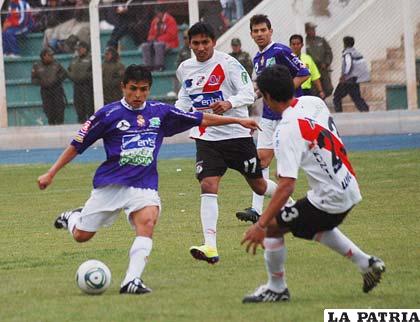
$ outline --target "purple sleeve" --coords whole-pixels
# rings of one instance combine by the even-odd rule
[[[104,119],[104,113],[97,112],[93,115],[84,123],[82,127],[74,138],[71,143],[76,149],[79,154],[83,153],[88,147],[98,140],[102,138],[105,131],[106,125]]]
[[[203,113],[199,112],[185,112],[176,108],[171,106],[168,111],[165,117],[164,130],[166,138],[167,137],[175,135],[175,134],[183,132],[201,124],[203,116]]]
[[[289,70],[293,78],[295,77],[306,76],[310,75],[310,73],[301,60],[292,52],[290,48],[287,47],[283,47],[281,51],[276,55],[277,60],[280,60],[276,62],[285,65]]]

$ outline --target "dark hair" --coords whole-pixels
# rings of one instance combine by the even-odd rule
[[[290,36],[289,40],[289,44],[293,41],[291,40],[298,39],[299,39],[302,44],[303,44],[303,37],[299,34],[292,34],[294,35]]]
[[[292,98],[294,94],[294,85],[292,77],[287,67],[280,65],[274,65],[264,69],[261,73],[257,78],[257,85],[260,91],[264,95],[269,94],[272,99],[278,102],[286,102]]]
[[[354,38],[350,36],[345,36],[343,39],[344,46],[347,48],[348,47],[353,47],[355,42]]]
[[[268,29],[271,29],[271,24],[270,20],[269,20],[267,15],[258,14],[253,16],[252,16],[250,20],[250,29],[252,32],[252,27],[255,25],[264,23],[266,24]]]
[[[203,35],[207,36],[213,40],[215,40],[215,34],[213,29],[209,24],[202,22],[198,22],[189,28],[188,32],[188,36],[190,41],[193,36],[199,35]]]
[[[136,81],[134,82],[144,81],[148,82],[150,87],[152,86],[152,76],[150,70],[144,66],[140,65],[132,64],[127,67],[124,73],[123,82],[124,86],[125,85],[130,81]]]
[[[49,47],[45,48],[43,48],[40,53],[40,58],[42,59],[47,53],[51,55],[54,55],[54,51]]]
[[[120,58],[118,51],[113,47],[108,47],[105,49],[105,53],[110,52],[111,54],[111,60],[109,61],[113,62],[117,62],[121,59]]]

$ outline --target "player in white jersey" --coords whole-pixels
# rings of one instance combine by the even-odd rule
[[[257,84],[266,102],[273,111],[282,113],[282,119],[276,129],[273,143],[277,161],[278,187],[266,209],[256,223],[248,229],[242,242],[247,243],[246,250],[252,249],[254,255],[258,245],[263,245],[265,249],[264,256],[268,273],[268,283],[261,286],[253,293],[244,297],[243,303],[286,301],[291,298],[286,283],[284,265],[286,252],[283,235],[288,232],[292,232],[294,236],[319,242],[349,259],[357,265],[363,277],[363,291],[367,293],[378,284],[385,269],[384,262],[378,258],[366,254],[340,231],[337,227],[356,204],[362,199],[354,172],[332,118],[324,102],[319,98],[310,96],[293,98],[293,82],[289,72],[285,67],[276,65],[268,68],[261,73],[257,79]],[[310,189],[305,198],[300,199],[293,205],[286,205],[286,202],[294,190],[299,168],[302,168],[307,176]]]
[[[204,237],[204,246],[191,246],[190,251],[194,258],[213,264],[219,261],[216,240],[216,229],[218,217],[218,204],[217,197],[220,180],[228,168],[236,169],[244,176],[250,186],[257,194],[270,196],[276,187],[275,182],[263,179],[257,152],[250,131],[233,124],[219,127],[196,127],[191,130],[190,135],[196,142],[196,174],[201,186],[201,206],[200,213]],[[253,86],[248,74],[242,65],[234,58],[227,54],[213,50],[216,43],[214,32],[208,24],[199,22],[193,25],[188,32],[190,46],[196,56],[181,63],[177,71],[177,77],[182,85],[175,106],[183,110],[196,110],[228,116],[243,118],[249,117],[247,106],[254,101]]]

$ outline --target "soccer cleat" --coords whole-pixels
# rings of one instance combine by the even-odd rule
[[[71,215],[76,212],[81,212],[83,208],[81,207],[73,210],[67,211],[66,211],[60,214],[56,219],[54,223],[55,228],[60,229],[67,229],[68,225],[68,220]]]
[[[367,293],[377,286],[381,279],[382,275],[385,271],[385,266],[384,262],[380,259],[376,257],[371,257],[369,260],[369,266],[367,272],[366,272],[362,274],[363,278],[363,292]]]
[[[218,253],[216,248],[207,245],[203,245],[201,246],[193,246],[190,248],[190,252],[193,257],[198,260],[202,260],[206,261],[210,264],[214,264],[218,262],[219,258]]]
[[[131,281],[125,285],[121,287],[119,293],[122,294],[144,294],[152,292],[152,290],[145,285],[141,279],[137,278],[136,278]]]
[[[258,220],[260,216],[257,212],[256,210],[251,207],[247,208],[242,211],[238,211],[236,214],[236,216],[239,220],[244,221],[249,221],[253,223],[256,223]]]
[[[255,303],[270,302],[289,301],[291,296],[290,295],[288,288],[285,288],[283,292],[278,293],[268,289],[267,285],[262,285],[256,289],[254,293],[247,295],[243,298],[242,303]]]

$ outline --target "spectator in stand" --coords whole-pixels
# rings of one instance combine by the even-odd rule
[[[223,10],[222,6],[220,2],[201,2],[200,5],[200,22],[206,23],[210,25],[214,31],[216,39],[220,37],[228,28],[229,23],[228,19],[224,16],[222,12]]]
[[[34,13],[34,31],[39,32],[43,32],[49,28],[53,28],[60,24],[73,18],[75,14],[70,10],[62,10],[61,8],[65,8],[74,6],[74,1],[70,0],[44,0],[42,3],[42,7],[38,9],[42,9]]]
[[[129,0],[124,3],[116,7],[117,21],[110,38],[107,43],[107,47],[113,47],[117,49],[119,40],[129,34],[136,46],[139,46],[147,40],[147,27],[150,23],[153,12],[153,7],[149,5],[142,5],[143,0]]]
[[[318,68],[321,75],[321,83],[326,97],[330,96],[333,91],[333,87],[331,81],[330,70],[330,66],[333,60],[333,56],[331,48],[328,42],[323,38],[316,35],[316,25],[308,22],[309,23],[305,23],[306,41],[306,52],[312,57]]]
[[[244,7],[243,0],[220,0],[223,10],[223,14],[228,21],[231,25],[243,17],[244,13]]]
[[[33,20],[30,5],[24,0],[11,0],[8,9],[8,13],[4,22],[3,27],[2,33],[3,45],[3,51],[5,56],[14,58],[19,57],[20,53],[20,48],[18,42],[18,37],[23,36],[30,32],[33,26]]]
[[[108,47],[105,51],[104,57],[104,61],[102,65],[103,83],[104,106],[112,102],[117,101],[121,99],[123,95],[121,87],[121,82],[122,82],[125,70],[125,66],[120,62],[120,57],[117,51],[112,47]]]
[[[56,125],[64,123],[64,114],[66,103],[66,98],[63,86],[63,82],[67,77],[67,73],[60,63],[54,60],[54,52],[49,48],[42,50],[40,54],[41,60],[33,64],[31,77],[32,81],[32,84],[40,85],[40,90],[43,109],[47,117],[49,125]]]
[[[44,48],[51,47],[56,53],[71,52],[63,48],[68,47],[65,43],[70,37],[71,42],[77,36],[77,40],[89,43],[90,41],[89,12],[87,7],[89,3],[88,0],[76,0],[72,18],[51,28],[46,29],[44,33],[43,46]]]
[[[343,38],[344,49],[342,56],[342,72],[339,83],[336,88],[334,94],[334,99],[333,99],[336,112],[342,112],[342,99],[349,94],[353,101],[360,112],[369,112],[369,107],[365,101],[361,96],[360,89],[360,83],[370,81],[370,73],[366,61],[362,55],[353,47],[355,42],[354,37],[347,36]]]
[[[178,33],[178,28],[175,18],[161,8],[162,7],[157,6],[155,10],[155,16],[151,23],[148,35],[147,42],[141,45],[143,57],[143,64],[152,70],[156,70],[160,71],[164,70],[164,66],[165,54],[171,49],[177,48],[179,44]]]
[[[177,57],[176,64],[177,68],[184,60],[191,58],[191,50],[189,46],[188,30],[185,30],[183,33],[183,40],[184,44],[182,48],[180,50]]]
[[[303,95],[311,95],[318,96],[322,99],[325,99],[325,93],[324,93],[320,79],[321,76],[317,67],[311,56],[302,52],[303,42],[303,38],[300,34],[295,34],[290,37],[289,42],[290,47],[295,55],[303,62],[310,73],[310,78],[304,82],[301,86]],[[312,85],[314,85],[314,89]]]
[[[244,51],[242,51],[241,46],[241,42],[239,38],[234,38],[231,40],[231,44],[232,52],[228,54],[238,60],[248,73],[251,78],[253,71],[254,67],[251,58],[250,54]]]
[[[75,57],[72,61],[68,69],[69,77],[74,83],[73,92],[74,105],[77,115],[79,123],[84,123],[94,112],[93,92],[92,73],[92,62],[88,44],[82,41],[79,41],[76,47],[77,53]]]

